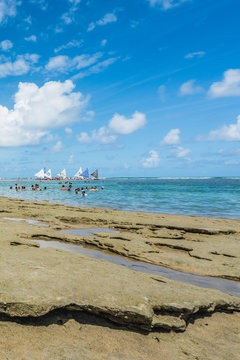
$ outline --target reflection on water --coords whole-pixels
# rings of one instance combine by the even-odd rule
[[[59,231],[60,233],[74,235],[89,236],[93,236],[93,232],[100,232],[115,233],[119,233],[118,231],[110,230],[112,229],[98,228],[90,228],[86,229],[75,229],[63,230]]]
[[[49,227],[49,225],[48,224],[40,223],[39,221],[30,219],[14,218],[3,217],[3,219],[12,221],[16,221],[18,222],[23,221],[28,223],[32,225],[47,227]]]
[[[79,245],[75,245],[54,241],[34,240],[39,244],[41,248],[50,247],[78,254],[80,254],[96,259],[103,260],[122,266],[127,267],[128,269],[145,273],[157,275],[165,277],[174,280],[194,285],[205,288],[208,288],[220,290],[225,293],[238,297],[240,297],[240,283],[204,276],[200,276],[192,274],[185,273],[178,271],[162,267],[141,262],[134,261],[128,260],[124,258],[116,256],[112,256],[101,252],[97,250],[88,249],[83,247]]]

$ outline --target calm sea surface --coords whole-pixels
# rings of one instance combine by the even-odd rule
[[[31,185],[36,183],[36,180],[0,180],[0,196],[2,196],[32,200],[46,200],[53,202],[78,206],[84,206],[105,208],[121,210],[132,210],[148,212],[160,212],[174,214],[201,215],[202,216],[219,217],[240,218],[240,179],[236,178],[183,179],[129,178],[115,178],[88,182],[72,180],[72,192],[60,191],[61,185],[58,181],[37,181],[42,190],[46,185],[47,189],[42,191],[31,191]],[[87,197],[83,198],[80,194],[76,195],[74,189],[78,187],[94,186],[95,184],[99,188],[99,192],[87,192]],[[14,186],[15,182],[29,190],[25,192],[10,190],[10,186]],[[104,190],[101,190],[101,186],[104,186]]]

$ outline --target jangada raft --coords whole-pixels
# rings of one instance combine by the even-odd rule
[[[67,177],[66,169],[65,168],[59,173],[58,173],[56,177],[52,177],[52,172],[50,168],[47,172],[44,167],[38,172],[35,174],[35,178],[39,180],[67,180],[65,179],[91,180],[92,178],[89,175],[89,171],[87,167],[83,172],[81,166],[79,169],[73,177]],[[98,180],[99,179],[98,174],[98,169],[97,169],[92,173],[90,174],[93,178],[94,180]]]

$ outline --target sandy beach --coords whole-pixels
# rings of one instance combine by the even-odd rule
[[[238,220],[222,219],[160,214],[151,214],[66,206],[50,203],[0,198],[1,210],[0,224],[1,228],[0,297],[1,319],[0,357],[8,359],[157,359],[238,359],[239,353],[240,329],[239,321],[240,297],[230,295],[219,290],[207,289],[153,274],[148,274],[84,255],[52,248],[50,242],[82,246],[92,250],[99,250],[108,255],[159,266],[183,272],[223,279],[231,283],[240,284],[240,224]],[[86,231],[79,234],[66,232],[79,229]],[[42,240],[49,242],[49,247],[41,248]]]

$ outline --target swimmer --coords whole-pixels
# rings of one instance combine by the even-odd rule
[[[87,195],[83,189],[82,193],[82,197],[86,197]]]
[[[63,185],[62,184],[61,190],[66,190],[66,187]]]
[[[101,189],[104,190],[104,187],[102,185]]]

